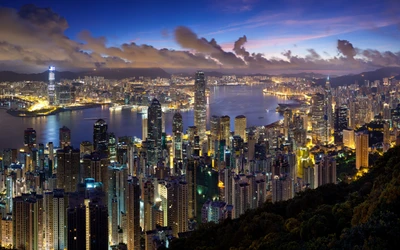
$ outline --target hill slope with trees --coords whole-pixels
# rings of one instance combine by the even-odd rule
[[[207,250],[274,249],[399,249],[400,241],[400,147],[395,147],[382,156],[369,171],[370,172],[350,184],[340,183],[336,185],[330,184],[298,194],[291,200],[273,204],[269,202],[257,209],[248,211],[237,220],[226,220],[219,224],[210,223],[204,224],[187,238],[178,239],[172,242],[170,246],[171,250],[190,249]]]

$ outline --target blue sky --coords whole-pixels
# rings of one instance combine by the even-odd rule
[[[291,50],[294,55],[307,56],[307,49],[313,49],[324,58],[337,56],[338,52],[336,47],[337,39],[349,40],[357,49],[375,49],[381,51],[399,51],[400,26],[400,1],[396,0],[387,1],[367,0],[342,1],[284,0],[279,1],[255,0],[153,0],[77,1],[63,1],[43,0],[32,2],[39,7],[50,7],[53,11],[66,19],[69,27],[65,32],[66,36],[75,41],[82,42],[77,35],[83,30],[89,30],[93,37],[106,37],[106,46],[113,46],[117,47],[124,43],[147,44],[159,49],[164,48],[176,50],[182,49],[175,40],[174,33],[175,28],[179,26],[185,26],[189,28],[199,36],[210,40],[214,38],[225,51],[232,51],[234,42],[243,35],[247,35],[246,49],[250,52],[262,53],[268,58],[276,57],[281,58],[284,51]],[[19,0],[7,1],[0,1],[0,6],[18,9],[28,2]]]

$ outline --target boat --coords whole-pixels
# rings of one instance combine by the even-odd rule
[[[266,112],[269,112],[271,110],[267,109],[266,108]]]

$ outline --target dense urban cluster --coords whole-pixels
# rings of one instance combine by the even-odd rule
[[[130,105],[145,106],[142,122],[142,139],[136,139],[131,136],[116,137],[105,120],[99,119],[93,125],[93,141],[83,141],[78,149],[71,146],[71,131],[65,126],[59,129],[59,146],[49,142],[37,142],[35,128],[27,128],[24,133],[24,147],[20,149],[3,149],[0,178],[1,202],[1,246],[22,249],[149,249],[168,248],[173,238],[184,238],[204,223],[238,218],[248,210],[258,208],[270,200],[274,203],[294,198],[296,193],[328,184],[355,179],[368,172],[370,154],[381,154],[400,141],[398,137],[400,124],[399,81],[388,78],[332,88],[328,77],[324,86],[318,86],[309,81],[294,78],[244,77],[239,79],[234,76],[208,77],[202,72],[197,72],[194,78],[174,76],[170,79],[135,79],[131,81],[113,82],[104,78],[88,77],[83,80],[66,82],[58,86],[54,82],[54,69],[50,68],[49,84],[16,83],[11,85],[2,85],[3,95],[35,96],[36,100],[16,102],[15,107],[24,109],[40,100],[46,100],[50,106],[92,102],[111,102],[115,105]],[[294,95],[299,104],[281,105],[276,109],[283,114],[283,120],[265,126],[255,127],[247,123],[245,114],[232,118],[228,116],[212,116],[207,130],[206,118],[207,108],[207,85],[220,84],[225,83],[257,84],[264,80],[267,87],[263,93],[276,93],[289,97]],[[183,131],[183,121],[179,110],[189,108],[189,103],[194,110],[194,125]],[[172,134],[166,135],[164,114],[166,106],[176,111],[172,123]],[[355,157],[355,172],[338,173],[338,166],[348,164]],[[234,118],[234,132],[229,126]],[[41,96],[36,93],[48,93]]]

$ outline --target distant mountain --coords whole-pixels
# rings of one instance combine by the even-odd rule
[[[397,79],[399,79],[400,71],[400,67],[384,67],[386,68],[381,68],[374,71],[364,72],[359,74],[351,75],[340,76],[338,77],[330,78],[330,82],[332,86],[340,86],[353,84],[356,82],[363,85],[365,80],[373,81],[378,80],[382,80],[383,78],[388,77],[396,76]],[[322,85],[326,82],[326,78],[322,78],[318,80],[315,82]]]
[[[328,76],[326,75],[325,75],[317,73],[309,72],[311,73],[307,72],[302,72],[300,73],[284,74],[280,75],[286,77],[292,77],[309,78],[325,78]]]
[[[154,78],[158,77],[169,78],[170,74],[160,68],[132,68],[128,69],[105,69],[86,71],[82,72],[56,71],[55,74],[56,81],[63,79],[76,79],[80,77],[89,76],[101,76],[107,79],[117,79],[117,80],[126,78],[143,76],[144,77],[149,77]],[[0,71],[0,82],[4,82],[7,81],[11,82],[22,81],[48,81],[48,70],[41,73],[31,74],[23,74],[10,71]]]

